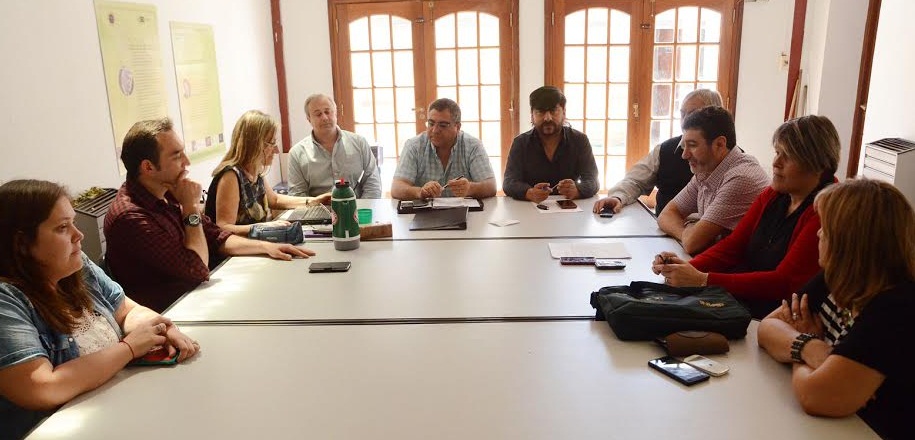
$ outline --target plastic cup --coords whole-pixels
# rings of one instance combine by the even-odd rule
[[[373,213],[372,209],[368,208],[362,208],[357,210],[357,216],[359,225],[366,224],[371,224],[373,219]]]

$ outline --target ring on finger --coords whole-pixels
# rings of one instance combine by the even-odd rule
[[[799,317],[798,313],[794,312],[796,313],[792,313],[791,318],[792,316],[792,320],[798,320],[799,318]]]

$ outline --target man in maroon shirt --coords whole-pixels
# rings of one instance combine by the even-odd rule
[[[210,270],[226,256],[264,254],[276,259],[290,260],[294,257],[306,258],[315,252],[291,245],[252,240],[223,231],[198,209],[202,186],[186,178],[189,161],[183,143],[172,129],[172,123],[168,118],[136,122],[125,137],[120,155],[128,174],[105,218],[104,230],[107,244],[106,261],[114,277],[136,301],[160,312],[198,284],[208,279]]]

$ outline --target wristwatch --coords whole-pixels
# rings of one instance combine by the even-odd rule
[[[201,222],[201,218],[200,214],[196,213],[193,213],[184,218],[183,222],[185,226],[193,226],[191,227],[199,226]]]

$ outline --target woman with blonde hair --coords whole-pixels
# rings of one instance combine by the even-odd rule
[[[772,165],[772,183],[758,197],[732,233],[688,262],[683,261],[673,252],[664,252],[654,262],[653,271],[664,275],[666,283],[676,286],[694,286],[717,285],[725,288],[746,306],[755,318],[762,318],[819,271],[816,261],[817,249],[816,231],[820,228],[820,221],[812,206],[814,198],[822,189],[836,180],[834,176],[839,161],[840,143],[838,133],[830,120],[822,116],[810,115],[787,121],[774,131],[772,142],[775,153]]]
[[[171,321],[131,300],[119,286],[81,252],[82,233],[74,225],[75,213],[64,188],[52,182],[33,180],[16,180],[0,185],[0,438],[20,438],[36,423],[54,409],[81,394],[101,386],[130,362],[156,349],[167,350],[169,358],[179,352],[177,362],[194,356],[198,349],[197,342],[183,334]]]
[[[272,117],[258,110],[250,110],[240,117],[233,130],[230,149],[213,172],[213,179],[207,193],[205,213],[214,220],[219,227],[238,235],[248,235],[252,224],[270,222],[270,209],[290,209],[310,203],[328,203],[330,198],[324,196],[316,198],[308,197],[295,197],[276,193],[265,181],[263,175],[278,152],[277,139],[279,125]],[[274,220],[273,224],[287,226],[288,222]]]
[[[883,438],[911,438],[914,432],[910,419],[915,413],[915,375],[911,375],[911,341],[915,340],[915,328],[908,321],[915,313],[915,213],[903,195],[890,184],[874,180],[859,179],[845,181],[821,192],[814,203],[822,224],[819,234],[819,264],[824,270],[802,289],[762,321],[758,331],[758,343],[777,361],[794,363],[792,382],[795,394],[804,410],[811,415],[842,417],[857,413]]]

